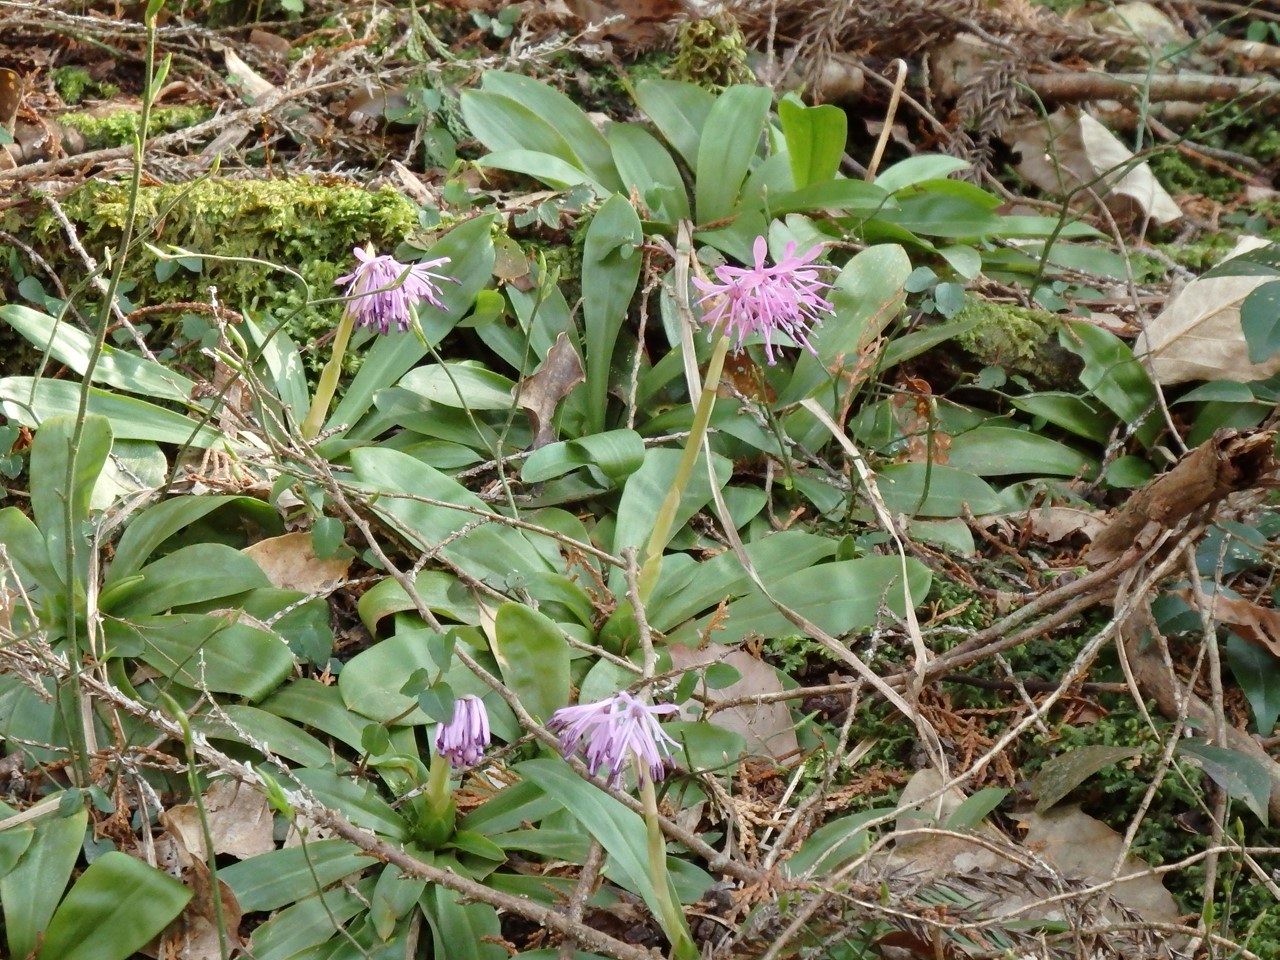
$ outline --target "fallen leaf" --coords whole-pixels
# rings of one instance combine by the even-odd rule
[[[230,779],[219,779],[212,783],[202,798],[215,855],[228,855],[243,860],[275,849],[273,816],[263,796],[250,787]],[[170,808],[161,817],[169,832],[177,838],[191,858],[201,861],[207,860],[204,830],[197,807],[193,804],[184,804]]]
[[[232,86],[237,88],[248,103],[255,103],[276,89],[275,85],[258,74],[231,49],[227,48],[223,52],[228,78]]]
[[[747,753],[769,756],[783,762],[794,762],[799,755],[799,746],[795,731],[795,723],[785,702],[776,701],[767,703],[744,703],[711,713],[708,722],[722,729],[740,734],[745,738]],[[736,669],[741,676],[735,682],[719,689],[707,689],[707,706],[754,695],[782,693],[783,687],[776,670],[770,665],[741,650],[736,650],[723,657],[713,645],[701,650],[673,643],[669,648],[674,669],[696,670],[713,663],[724,663]],[[684,719],[694,719],[690,713]]]
[[[315,555],[311,534],[304,532],[296,532],[258,541],[242,551],[256,562],[276,588],[319,594],[329,592],[345,578],[352,558],[339,555],[324,560]]]
[[[1231,597],[1216,593],[1207,598],[1210,613],[1217,622],[1227,625],[1242,639],[1264,648],[1274,656],[1280,659],[1280,611],[1262,606],[1243,598]],[[1197,605],[1194,596],[1188,587],[1174,592],[1195,609]]]
[[[555,440],[555,430],[552,422],[557,406],[576,386],[584,381],[584,370],[580,357],[565,333],[561,332],[542,363],[535,372],[521,381],[516,388],[518,402],[528,415],[536,434],[529,450],[535,450]]]
[[[1106,526],[1107,520],[1103,511],[1057,506],[1046,506],[1029,511],[1027,518],[1031,531],[1038,537],[1050,543],[1056,543],[1077,534],[1091,540]]]
[[[1079,805],[1070,805],[1043,812],[1014,814],[1025,830],[1024,843],[1067,876],[1099,882],[1110,881],[1112,868],[1124,849],[1123,837],[1104,823],[1080,810]],[[1117,883],[1110,891],[1113,898],[1148,922],[1174,923],[1179,914],[1176,902],[1157,876],[1147,874]],[[1148,865],[1132,855],[1126,855],[1121,864],[1118,876],[1126,877],[1148,871]]]
[[[1061,195],[1085,189],[1100,196],[1118,218],[1129,219],[1136,209],[1143,217],[1162,225],[1179,219],[1183,212],[1157,180],[1147,164],[1135,162],[1132,152],[1101,123],[1085,112],[1070,106],[1061,108],[1046,119],[1038,117],[1010,125],[1006,129],[1014,151],[1021,155],[1017,171],[1036,186],[1050,194]]]
[[[1240,319],[1241,305],[1251,292],[1275,277],[1242,275],[1201,278],[1190,281],[1168,302],[1164,310],[1146,326],[1134,344],[1135,357],[1142,359],[1158,384],[1169,385],[1195,380],[1227,380],[1245,382],[1266,378],[1280,371],[1280,354],[1262,363],[1252,363]],[[1268,245],[1269,241],[1255,236],[1243,236],[1224,260]]]

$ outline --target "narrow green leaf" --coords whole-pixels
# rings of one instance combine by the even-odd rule
[[[1041,434],[1004,426],[982,426],[953,437],[948,452],[948,463],[953,467],[983,477],[1016,475],[1053,476],[1092,478],[1098,470],[1097,460]]]
[[[196,432],[196,420],[140,399],[125,396],[93,387],[89,391],[88,413],[109,420],[114,438],[149,440],[164,443],[191,444],[201,449],[227,442],[216,431],[205,427]],[[50,418],[61,416],[75,417],[79,408],[81,386],[71,381],[14,377],[0,379],[0,413],[23,425],[35,428]]]
[[[36,583],[42,590],[51,595],[61,592],[62,578],[51,559],[45,537],[31,520],[16,507],[6,507],[0,511],[0,539],[19,574],[25,580]]]
[[[1270,762],[1232,749],[1211,744],[1202,738],[1180,740],[1177,749],[1181,756],[1193,759],[1231,798],[1241,800],[1259,819],[1264,827],[1268,824],[1271,783]]]
[[[479,162],[482,166],[524,174],[557,189],[568,189],[581,184],[587,184],[599,196],[608,196],[610,191],[574,164],[548,153],[523,149],[507,149],[492,152],[484,156]]]
[[[495,909],[489,904],[465,900],[462,895],[438,884],[432,884],[423,894],[420,901],[431,928],[434,944],[433,956],[455,960],[508,960],[508,954],[502,947],[503,938],[500,920]]]
[[[219,879],[230,887],[243,911],[247,913],[272,910],[293,903],[321,890],[341,879],[370,866],[376,861],[346,841],[337,839],[310,840],[304,846],[290,847],[264,853],[219,869]]]
[[[947,517],[963,516],[966,510],[977,515],[1000,510],[1001,502],[990,485],[972,474],[945,465],[918,463],[904,463],[885,466],[877,474],[877,486],[890,510],[912,516]]]
[[[787,146],[794,185],[798,189],[835,178],[846,147],[847,133],[847,117],[843,109],[830,104],[808,107],[789,99],[783,99],[778,105],[778,114]]]
[[[1247,345],[1250,362],[1256,364],[1264,363],[1280,351],[1280,281],[1273,281],[1261,285],[1249,293],[1240,306],[1240,322]]]
[[[590,434],[578,440],[562,441],[549,444],[533,452],[526,460],[521,471],[521,479],[527,483],[540,483],[580,468],[587,467],[603,475],[604,485],[617,483],[636,471],[643,463],[645,451],[642,437],[633,430],[621,429]]]
[[[0,879],[0,904],[3,908],[10,957],[28,957],[33,955],[64,891],[80,854],[88,821],[88,810],[82,805],[69,817],[48,816],[38,819],[29,847],[11,871]]]
[[[708,91],[691,83],[669,80],[647,79],[636,84],[636,100],[641,109],[652,121],[666,140],[684,160],[690,170],[696,170],[703,129],[716,100]]]
[[[602,205],[588,228],[584,243],[582,274],[587,406],[588,420],[584,433],[600,433],[605,427],[614,351],[619,332],[628,313],[638,282],[642,259],[637,246],[643,242],[643,229],[639,218],[625,195],[615,194]]]
[[[672,225],[690,217],[687,190],[682,176],[669,152],[648,130],[638,124],[626,123],[613,123],[607,130],[608,141],[623,185],[623,192],[629,196],[633,190],[648,207],[653,218],[663,223]]]
[[[808,875],[830,873],[849,860],[865,852],[871,840],[862,825],[887,813],[892,813],[892,808],[877,808],[832,820],[816,830],[802,843],[799,850],[785,861],[784,869],[790,877],[797,878]]]
[[[1156,391],[1142,363],[1135,359],[1130,347],[1109,331],[1090,323],[1066,323],[1058,333],[1061,345],[1084,360],[1085,368],[1080,377],[1081,384],[1095,397],[1127,424],[1137,425],[1136,436],[1145,445],[1150,445],[1164,424],[1156,413]]]
[[[1092,775],[1112,765],[1139,756],[1143,750],[1139,747],[1114,746],[1097,744],[1079,746],[1044,763],[1033,779],[1033,793],[1036,799],[1036,812],[1042,812],[1052,807]]]
[[[74,885],[51,919],[39,955],[42,960],[127,960],[163,930],[182,910],[192,896],[192,890],[163,872],[119,851],[110,851],[97,858]]]
[[[970,166],[970,162],[946,155],[930,154],[911,157],[894,164],[883,171],[875,180],[875,184],[890,193],[927,181],[941,179]]]
[[[1280,660],[1256,643],[1250,643],[1232,633],[1227,637],[1226,650],[1232,672],[1249,701],[1252,710],[1257,731],[1264,737],[1270,736],[1280,715]]]
[[[255,588],[271,586],[270,582],[255,561],[242,552],[219,543],[197,543],[177,550],[137,571],[144,577],[140,589],[133,590],[119,602],[113,604],[109,612],[118,617],[133,617],[162,612],[235,595]],[[217,576],[210,576],[210,571],[217,571]]]
[[[105,344],[94,368],[94,383],[131,393],[188,405],[194,388],[193,381],[168,367]],[[0,308],[0,317],[39,349],[48,348],[50,356],[82,377],[87,368],[94,341],[88,335],[65,322],[58,323],[53,317],[20,304],[8,304]]]
[[[570,649],[562,631],[558,625],[540,612],[519,603],[505,603],[499,608],[495,619],[493,649],[502,671],[503,680],[516,694],[522,705],[537,719],[548,721],[554,711],[568,704],[570,692]]]
[[[707,118],[699,144],[695,172],[695,192],[696,220],[703,225],[728,217],[736,206],[742,184],[753,161],[759,152],[762,132],[767,116],[771,98],[768,88],[753,86],[733,86],[725,90],[717,99]]]
[[[75,418],[55,417],[45,422],[37,432],[31,448],[29,468],[32,476],[43,479],[31,486],[31,507],[36,523],[47,542],[51,562],[66,582],[65,560],[68,541],[73,541],[76,554],[76,578],[81,581],[87,572],[90,551],[86,528],[93,490],[110,452],[112,440],[111,426],[105,417],[86,416],[74,451]],[[68,468],[72,468],[69,511],[67,486]]]

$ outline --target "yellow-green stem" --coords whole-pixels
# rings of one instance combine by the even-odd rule
[[[694,960],[698,953],[682,911],[674,898],[667,870],[665,840],[661,831],[654,785],[643,763],[637,763],[640,791],[646,824],[649,868],[663,926],[672,945],[672,957],[676,960]]]
[[[354,327],[354,318],[351,311],[347,309],[343,314],[335,334],[331,356],[323,370],[309,409],[301,428],[302,437],[306,440],[311,440],[319,433],[335,394],[342,369],[342,364],[347,346]]]
[[[642,603],[648,600],[657,581],[660,571],[663,552],[670,537],[682,497],[691,477],[706,434],[729,345],[729,337],[721,335],[717,341],[709,360],[701,392],[697,404],[692,425],[672,484],[655,520],[655,525],[646,546],[638,579],[638,593]]]

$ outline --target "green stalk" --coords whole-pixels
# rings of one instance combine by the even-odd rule
[[[693,471],[706,434],[729,345],[729,338],[721,334],[714,347],[708,365],[692,423],[674,479],[655,520],[654,528],[646,545],[638,580],[638,594],[642,603],[648,600],[656,583],[660,572],[663,552],[671,534],[678,508]]]
[[[660,827],[655,788],[644,764],[636,763],[647,831],[647,848],[649,868],[664,928],[671,942],[673,959],[678,960],[696,960],[698,953],[682,911],[673,896],[673,890],[667,870],[665,841]]]
[[[302,437],[306,440],[311,440],[319,433],[336,392],[342,369],[342,364],[347,346],[354,328],[354,312],[349,309],[344,311],[336,331],[331,356],[323,369],[307,415],[301,426]]]

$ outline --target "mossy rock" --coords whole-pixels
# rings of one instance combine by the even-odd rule
[[[1076,387],[1082,361],[1059,344],[1058,335],[1064,319],[1051,312],[985,301],[973,301],[954,320],[976,320],[976,326],[954,340],[972,360],[966,365],[971,373],[986,366],[1001,367],[1007,374],[1022,376],[1039,389],[1071,389]]]
[[[313,302],[338,295],[333,281],[352,267],[352,248],[370,243],[380,252],[391,252],[418,224],[416,206],[389,186],[373,191],[353,182],[301,176],[277,180],[238,180],[214,177],[183,184],[143,187],[139,193],[136,237],[140,241],[130,252],[125,274],[128,301],[137,306],[209,300],[208,287],[216,286],[221,304],[249,314],[266,327],[283,321],[286,331],[302,344],[335,324],[340,308],[335,304]],[[127,183],[89,182],[62,201],[86,248],[99,257],[105,248],[117,251],[129,204]],[[83,269],[67,248],[59,223],[46,211],[25,222],[31,211],[16,207],[0,220],[0,228],[27,238],[62,276],[75,276]],[[162,262],[144,243],[162,250],[179,246],[194,257],[178,266]],[[168,338],[180,338],[177,313],[167,320],[174,326],[150,337],[162,357]],[[315,370],[324,362],[320,356],[307,362]]]
[[[59,123],[78,131],[84,138],[86,150],[122,146],[133,142],[139,130],[141,119],[141,107],[122,106],[118,109],[67,112],[58,117]],[[208,106],[196,104],[187,106],[155,107],[151,113],[148,128],[151,135],[185,129],[210,118],[213,112]]]

